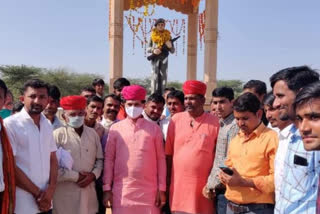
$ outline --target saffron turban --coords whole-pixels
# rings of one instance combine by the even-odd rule
[[[132,86],[127,86],[122,89],[122,95],[125,100],[145,100],[146,94],[147,93],[145,89],[141,86],[137,85],[130,85]]]
[[[73,96],[69,96],[63,97],[60,101],[60,106],[65,110],[81,110],[85,109],[86,105],[86,98],[82,96],[75,95]]]
[[[195,80],[187,80],[183,85],[183,91],[185,95],[192,94],[196,94],[205,95],[206,91],[206,84],[205,84],[202,82]]]

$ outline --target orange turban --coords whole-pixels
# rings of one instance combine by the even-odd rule
[[[146,94],[147,93],[145,89],[141,86],[137,85],[130,85],[132,86],[127,86],[122,89],[122,95],[125,100],[145,100]]]
[[[69,96],[63,97],[60,101],[60,106],[65,110],[81,110],[85,109],[86,105],[86,98],[82,96],[75,95],[73,96]]]
[[[195,80],[187,80],[183,85],[183,91],[185,95],[192,94],[196,94],[205,95],[206,91],[206,84],[205,84],[202,82]]]

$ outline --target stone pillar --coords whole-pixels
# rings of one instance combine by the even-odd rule
[[[190,14],[188,16],[188,40],[187,59],[187,80],[196,80],[197,76],[197,46],[198,26],[198,11],[194,12],[196,13]]]
[[[113,92],[113,82],[118,78],[123,76],[123,18],[124,4],[124,0],[109,0],[111,9],[110,10],[110,21],[109,25],[110,29],[110,36],[109,40],[110,48],[109,53],[110,51],[109,70],[109,92]]]
[[[217,61],[217,48],[218,26],[218,0],[206,0],[206,4],[205,35],[205,39],[204,44],[205,42],[204,71],[204,81],[207,85],[207,92],[206,96],[207,100],[212,97],[211,96],[212,91],[216,86]]]

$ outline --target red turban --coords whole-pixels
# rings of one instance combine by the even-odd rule
[[[85,109],[86,105],[86,98],[82,96],[75,95],[73,96],[69,96],[63,97],[60,101],[60,106],[65,110],[80,110]]]
[[[196,94],[205,95],[206,91],[206,84],[205,84],[202,82],[195,80],[187,80],[183,85],[183,91],[185,95],[192,94]]]
[[[130,85],[132,86],[127,86],[122,89],[122,95],[125,100],[145,100],[146,94],[147,93],[145,89],[141,86],[137,85]]]

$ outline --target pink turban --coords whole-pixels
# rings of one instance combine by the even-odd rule
[[[183,91],[185,95],[192,94],[196,94],[205,95],[206,91],[206,84],[205,84],[202,82],[195,80],[187,80],[183,85]]]
[[[145,100],[146,94],[147,93],[145,89],[141,86],[137,85],[130,85],[132,86],[127,86],[122,89],[122,95],[125,100]]]
[[[85,109],[86,105],[86,98],[82,96],[79,96],[75,95],[73,96],[69,96],[63,97],[60,101],[60,106],[65,110],[81,110]]]

